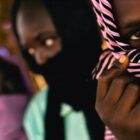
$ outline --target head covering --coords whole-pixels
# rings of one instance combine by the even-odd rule
[[[102,73],[104,71],[112,67],[112,66],[116,59],[119,59],[120,55],[124,54],[128,56],[130,60],[129,67],[128,65],[127,71],[129,72],[136,77],[140,77],[140,63],[139,56],[140,58],[140,53],[137,49],[133,49],[130,45],[123,41],[121,36],[118,30],[115,19],[113,13],[113,11],[111,3],[113,1],[109,0],[92,0],[93,4],[93,8],[97,18],[98,25],[100,26],[101,32],[103,37],[107,43],[109,49],[103,53],[100,57],[99,62],[97,65],[97,66],[93,71],[93,78],[94,78],[98,79]],[[107,140],[116,140],[115,136],[112,133],[106,125],[105,135],[104,139]]]
[[[102,34],[108,45],[109,50],[102,54],[99,61],[98,66],[94,69],[93,73],[96,73],[96,78],[97,80],[104,70],[108,69],[113,65],[114,61],[120,57],[120,55],[124,54],[128,56],[130,61],[127,71],[136,77],[140,77],[140,52],[136,49],[134,49],[128,44],[123,40],[118,30],[115,19],[113,13],[113,11],[111,3],[113,1],[109,0],[92,0],[93,4],[93,8],[97,18],[98,25],[100,26]]]
[[[48,104],[48,108],[46,116],[46,126],[47,138],[50,136],[52,140],[59,139],[64,139],[59,137],[61,132],[60,125],[61,120],[59,116],[60,103],[64,102],[72,105],[75,110],[80,110],[85,108],[90,111],[92,110],[93,96],[94,91],[92,92],[90,91],[95,90],[93,83],[91,87],[87,81],[87,78],[90,74],[94,64],[96,64],[98,56],[100,49],[101,41],[99,33],[98,33],[94,15],[92,9],[89,8],[87,1],[83,0],[44,0],[46,9],[48,11],[52,18],[60,36],[62,39],[62,52],[58,55],[51,59],[46,64],[39,68],[35,63],[35,62],[26,52],[24,56],[27,58],[27,62],[32,66],[32,69],[39,71],[45,76],[50,85],[49,95],[48,99],[49,103]],[[16,31],[16,16],[21,3],[14,8],[13,20],[13,24],[15,32],[18,39],[18,35]],[[58,130],[56,135],[54,135],[54,129]],[[23,0],[16,0],[17,3],[25,1]],[[94,115],[91,120],[95,117]]]
[[[69,1],[70,0],[41,0],[43,1],[38,1],[46,4],[42,5],[46,8],[46,12],[49,12],[59,34],[62,40],[62,52],[53,58],[49,60],[46,64],[42,66],[38,66],[32,56],[25,50],[23,50],[24,55],[28,63],[32,68],[34,70],[38,72],[40,72],[47,77],[47,81],[51,84],[50,85],[54,84],[65,85],[70,85],[77,86],[81,84],[81,78],[83,83],[86,79],[90,73],[93,67],[93,64],[97,63],[98,53],[100,51],[99,47],[95,48],[97,47],[95,46],[100,46],[101,42],[101,40],[99,34],[97,30],[96,24],[92,9],[90,9],[88,3],[84,0],[76,0],[78,1],[73,0]],[[16,0],[14,5],[13,12],[13,23],[14,31],[17,37],[18,38],[19,38],[16,27],[16,18],[20,7],[23,3],[26,4],[29,0]],[[28,6],[32,7],[32,10],[35,10],[32,4],[35,0],[31,0],[29,1]],[[67,89],[69,88],[65,88],[68,93]],[[94,54],[93,56],[93,52],[95,52]],[[71,92],[70,95],[71,97]]]

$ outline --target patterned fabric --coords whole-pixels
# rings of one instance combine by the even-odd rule
[[[104,140],[117,140],[115,136],[114,136],[108,127],[106,125],[105,129],[105,133]]]
[[[140,53],[137,49],[133,49],[130,45],[123,41],[123,40],[118,31],[118,29],[116,25],[115,20],[112,9],[111,0],[92,0],[93,5],[93,9],[96,15],[98,24],[100,26],[101,32],[103,37],[106,41],[109,49],[103,53],[100,57],[99,62],[96,67],[93,71],[93,78],[94,78],[98,79],[102,72],[112,67],[113,64],[116,59],[119,59],[120,55],[123,54],[127,55],[128,56],[130,61],[127,71],[136,77],[140,77]],[[106,127],[105,132],[105,140],[116,140],[112,133],[109,129],[110,128]]]
[[[104,58],[104,54],[100,57],[100,61],[102,61],[98,63],[103,63],[101,64],[103,65],[98,64],[98,69],[97,67],[93,72],[97,71],[95,76],[97,80],[101,74],[105,69],[109,69],[112,65],[115,60],[119,58],[121,54],[124,54],[128,56],[130,61],[127,71],[131,73],[136,77],[140,77],[140,52],[136,49],[134,49],[128,44],[124,41],[123,40],[118,31],[118,29],[116,25],[112,10],[111,0],[92,0],[93,4],[93,8],[97,18],[97,21],[101,29],[102,34],[108,45],[108,46],[110,53],[108,53]],[[99,66],[100,65],[100,68]]]

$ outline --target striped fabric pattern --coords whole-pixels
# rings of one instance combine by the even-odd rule
[[[100,57],[99,62],[96,67],[93,71],[92,74],[94,79],[96,76],[96,78],[99,77],[104,70],[111,68],[111,67],[115,60],[115,58],[112,53],[111,54],[109,50],[107,51],[105,51]],[[113,134],[112,133],[110,129],[106,126],[105,129],[104,140],[117,140]],[[97,72],[98,70],[98,74]]]
[[[103,71],[110,68],[115,60],[118,59],[119,59],[120,55],[124,54],[128,56],[130,61],[127,71],[129,72],[136,77],[140,77],[140,54],[139,50],[135,49],[134,49],[128,44],[124,41],[123,40],[118,31],[118,29],[116,25],[114,15],[113,16],[111,1],[113,0],[92,0],[93,5],[93,9],[96,15],[98,24],[101,30],[103,37],[107,43],[109,50],[108,55],[104,58],[101,57],[99,61],[100,64],[99,63],[95,69],[94,69],[93,73],[95,78],[98,79],[100,75],[101,75]],[[99,68],[99,65],[101,66]],[[104,52],[103,55],[104,57]],[[102,62],[102,65],[100,65],[101,64]]]
[[[119,59],[120,55],[124,54],[128,56],[130,62],[128,67],[127,70],[130,73],[134,76],[136,77],[140,77],[140,52],[136,49],[134,49],[128,44],[124,41],[123,40],[118,31],[118,29],[116,25],[115,20],[112,9],[112,5],[111,4],[112,0],[92,0],[93,5],[93,9],[95,13],[97,18],[97,22],[99,26],[103,37],[107,43],[109,49],[102,53],[102,54],[99,59],[99,63],[97,65],[94,69],[92,75],[93,73],[93,79],[98,79],[103,72],[104,71],[111,68],[116,59]],[[104,139],[107,140],[116,140],[115,136],[112,133],[107,126],[105,130],[105,135]]]
[[[105,135],[104,139],[107,140],[117,140],[110,130],[109,129],[108,127],[105,127]]]

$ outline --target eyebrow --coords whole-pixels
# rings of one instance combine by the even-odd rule
[[[43,33],[41,33],[35,37],[36,42],[37,41],[39,41],[45,38],[42,38],[44,37],[48,38],[46,37],[50,38],[48,37],[54,37],[54,38],[58,36],[58,33],[56,32],[51,33],[53,32],[46,32],[48,33],[45,32]]]
[[[123,28],[129,28],[136,27],[140,26],[140,21],[133,21],[131,22],[130,22],[126,24],[125,25]]]
[[[127,35],[136,31],[140,29],[140,21],[136,20],[133,20],[125,23],[123,23],[123,26],[120,26],[120,30],[122,31],[122,34]]]

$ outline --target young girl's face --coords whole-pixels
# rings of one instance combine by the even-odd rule
[[[51,17],[48,13],[46,9],[41,5],[37,6],[31,7],[24,7],[19,10],[17,17],[17,30],[19,37],[21,45],[28,50],[29,53],[35,58],[36,62],[40,65],[45,64],[48,60],[52,58],[56,55],[61,51],[61,41],[60,37],[57,32],[57,30],[54,25]]]
[[[114,15],[117,22],[117,24],[119,28],[120,33],[124,39],[129,44],[134,48],[140,49],[140,0],[115,0],[111,1],[113,2]]]

